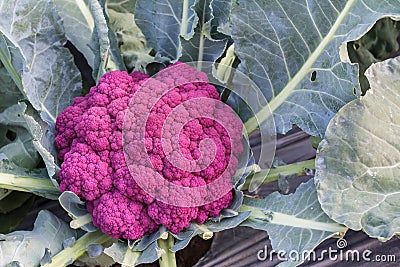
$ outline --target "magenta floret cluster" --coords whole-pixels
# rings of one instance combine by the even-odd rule
[[[72,105],[66,109],[58,116],[55,129],[56,133],[55,143],[61,163],[60,175],[60,191],[72,191],[87,203],[88,210],[92,215],[94,225],[113,238],[138,239],[157,230],[161,224],[174,233],[179,233],[192,222],[204,223],[207,218],[217,216],[222,209],[229,207],[232,200],[232,191],[228,192],[219,199],[198,207],[179,207],[164,203],[153,198],[138,186],[127,165],[123,148],[123,129],[126,113],[133,96],[141,98],[140,104],[147,105],[146,97],[135,93],[151,77],[139,72],[128,73],[121,71],[113,71],[105,74],[86,96],[75,98]],[[149,115],[145,130],[145,144],[148,155],[155,170],[167,180],[175,184],[186,187],[194,187],[209,184],[223,174],[227,180],[236,172],[237,158],[242,151],[241,138],[242,125],[234,113],[222,114],[226,122],[234,124],[234,134],[228,134],[220,123],[208,118],[194,118],[186,123],[178,137],[180,152],[187,159],[196,159],[200,157],[199,144],[205,138],[211,139],[216,145],[215,158],[207,168],[199,171],[189,172],[174,166],[166,157],[161,140],[161,136],[172,139],[176,136],[168,136],[168,126],[164,124],[168,114],[177,106],[190,99],[202,97],[220,100],[219,95],[215,87],[205,82],[206,75],[186,65],[177,72],[161,72],[156,79],[173,89],[159,99]],[[192,81],[197,78],[202,81],[188,83],[184,81]],[[204,106],[203,109],[214,109],[214,106]]]

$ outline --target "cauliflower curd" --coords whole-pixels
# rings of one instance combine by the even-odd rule
[[[134,94],[149,79],[156,79],[169,85],[172,89],[158,101],[152,110],[146,125],[146,149],[153,167],[166,180],[183,187],[195,187],[210,183],[221,176],[227,169],[228,176],[233,176],[237,167],[237,158],[242,151],[242,125],[239,118],[232,112],[223,115],[226,122],[235,125],[233,134],[228,135],[221,124],[209,118],[197,118],[187,121],[179,136],[180,153],[186,158],[196,159],[200,156],[199,147],[200,141],[206,138],[213,140],[216,147],[215,159],[204,170],[189,172],[173,165],[165,154],[161,140],[161,130],[164,126],[164,135],[168,136],[168,127],[164,123],[169,113],[181,103],[193,98],[210,98],[220,101],[219,94],[214,86],[202,81],[186,83],[181,81],[184,76],[192,81],[199,77],[206,77],[204,73],[199,72],[185,64],[179,63],[183,65],[180,72],[162,72],[155,78],[151,78],[145,74],[138,72],[128,73],[120,71],[113,71],[105,74],[86,96],[75,98],[72,105],[63,111],[57,119],[55,145],[59,152],[58,156],[62,164],[59,174],[61,191],[71,190],[86,202],[88,210],[92,215],[94,225],[113,238],[138,239],[157,230],[160,225],[164,225],[167,229],[176,234],[189,226],[190,222],[204,223],[208,218],[217,216],[221,210],[230,206],[232,199],[232,190],[217,200],[199,207],[177,207],[158,201],[141,189],[131,175],[124,157],[122,132],[125,115],[132,97],[140,97],[140,103],[146,106],[146,97]],[[213,106],[203,106],[204,109],[213,109]],[[228,161],[233,158],[234,162],[228,166]],[[224,175],[223,179],[231,179]]]

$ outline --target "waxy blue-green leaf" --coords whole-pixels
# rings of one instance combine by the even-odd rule
[[[240,212],[235,216],[224,218],[219,221],[215,221],[217,222],[211,220],[207,221],[203,224],[191,223],[188,228],[180,232],[179,234],[175,235],[176,241],[174,245],[171,250],[175,252],[185,248],[189,243],[191,239],[197,235],[202,235],[203,239],[208,239],[212,237],[214,233],[229,229],[236,227],[245,220],[247,219],[251,212]]]
[[[167,232],[166,227],[162,225],[161,225],[156,232],[154,232],[148,235],[144,236],[139,240],[138,241],[132,240],[131,239],[129,244],[128,245],[136,251],[143,251],[147,248],[153,243],[157,241],[161,236]],[[130,244],[132,241],[133,243],[134,244]]]
[[[93,232],[89,232],[84,234],[78,239],[69,238],[63,241],[63,245],[69,245],[65,246],[63,250],[56,254],[51,252],[51,255],[44,257],[42,261],[47,260],[46,262],[41,262],[41,266],[46,267],[51,267],[68,266],[74,263],[75,260],[87,253],[100,255],[99,250],[96,252],[92,250],[93,248],[97,249],[104,244],[111,242],[112,238],[99,230]],[[71,242],[75,240],[75,242]]]
[[[373,63],[379,62],[395,56],[399,54],[400,45],[397,40],[400,36],[399,26],[400,28],[400,21],[396,21],[388,17],[384,17],[376,22],[374,26],[364,35],[356,41],[348,43],[347,48],[350,61],[358,64],[359,68],[359,80],[361,89],[364,95],[370,86],[367,78],[366,78],[364,74],[367,68]]]
[[[0,233],[6,234],[10,232],[16,228],[31,210],[34,203],[35,197],[31,194],[23,192],[13,191],[9,195],[0,201],[0,219],[2,223],[0,225]]]
[[[0,154],[0,188],[5,188],[5,189],[29,192],[51,199],[57,199],[59,195],[59,188],[48,178],[46,169],[28,169],[20,167],[15,164],[7,158],[4,154]]]
[[[95,68],[94,63],[95,55],[88,45],[90,43],[91,37],[93,33],[94,27],[94,19],[91,13],[88,0],[54,0],[58,14],[62,18],[66,36],[69,41],[83,54],[89,65],[93,69]]]
[[[188,62],[197,61],[197,68],[202,70],[208,73],[212,70],[202,69],[202,61],[214,63],[219,57],[221,57],[225,50],[229,39],[219,40],[212,40],[210,33],[210,24],[213,17],[211,4],[213,0],[197,0],[195,3],[194,8],[199,19],[198,26],[197,26],[191,39],[185,41],[185,38],[181,37],[182,51],[182,55],[180,61],[184,62]]]
[[[135,19],[136,23],[142,31],[151,47],[157,51],[160,57],[167,57],[174,61],[178,60],[182,54],[182,49],[180,37],[189,40],[194,34],[194,30],[198,22],[198,18],[194,10],[195,0],[181,0],[177,1],[167,0],[158,1],[152,0],[136,0]]]
[[[281,266],[296,266],[302,263],[305,259],[300,257],[296,262],[287,254],[296,252],[301,256],[305,252],[311,252],[319,244],[326,239],[344,232],[348,229],[347,228],[335,222],[326,215],[319,204],[315,188],[313,178],[307,182],[300,185],[297,189],[295,193],[288,195],[282,195],[277,192],[270,194],[267,198],[261,199],[246,197],[244,198],[243,205],[239,210],[246,211],[251,211],[249,218],[240,225],[246,226],[261,230],[267,231],[272,244],[272,248],[276,251],[284,251],[286,255],[281,255],[289,260],[278,265]]]
[[[0,3],[0,32],[13,42],[14,46],[18,47],[23,58],[23,71],[21,75],[23,93],[32,105],[40,114],[42,119],[47,123],[52,126],[55,122],[57,116],[66,106],[70,105],[72,99],[76,96],[80,94],[81,86],[80,72],[75,65],[72,56],[67,49],[63,47],[66,41],[62,22],[55,9],[53,2],[43,0],[35,1],[16,1],[2,0]]]
[[[296,124],[303,130],[309,134],[322,137],[329,121],[341,107],[356,97],[353,92],[359,93],[357,66],[348,64],[348,58],[345,43],[358,38],[363,34],[380,18],[384,16],[397,16],[400,12],[400,5],[398,1],[348,0],[329,1],[307,0],[297,1],[289,0],[238,0],[234,7],[230,18],[232,37],[235,43],[235,50],[241,62],[238,69],[246,74],[255,82],[269,102],[270,109],[272,110],[278,133],[285,133],[292,128],[292,124]],[[257,128],[257,122],[254,117],[246,122],[245,127],[251,132]],[[268,107],[261,107],[257,114],[260,121],[266,120],[269,113],[264,111]],[[341,54],[338,50],[343,44]]]
[[[64,191],[60,196],[58,200],[63,209],[68,212],[69,216],[73,219],[70,224],[71,227],[75,229],[80,228],[88,232],[93,232],[98,229],[93,225],[91,216],[87,210],[84,202],[80,200],[78,196],[74,193],[70,191]]]
[[[8,107],[8,106],[16,103],[16,100],[20,100],[23,96],[23,88],[20,73],[22,72],[23,66],[25,60],[22,54],[20,49],[15,41],[10,40],[11,36],[6,36],[4,32],[0,30],[0,80],[2,85],[1,87],[0,94],[2,101],[1,105],[2,109],[4,104]],[[13,84],[10,82],[13,81]]]
[[[34,229],[31,231],[18,231],[5,235],[0,234],[0,266],[5,266],[13,261],[19,263],[23,266],[39,266],[39,263],[45,254],[45,250],[47,249],[54,255],[63,249],[63,240],[72,237],[77,237],[75,230],[70,229],[66,223],[59,219],[48,211],[40,211],[34,225]]]
[[[113,260],[125,266],[136,266],[140,264],[149,263],[155,262],[161,255],[160,249],[158,246],[156,241],[153,242],[142,251],[136,251],[128,246],[127,242],[117,241],[112,246],[105,249],[104,252],[107,255],[113,258]]]
[[[2,61],[0,61],[0,112],[4,112],[4,110],[17,103],[24,98],[22,94],[19,90],[13,79],[5,67],[2,63]],[[7,61],[6,65],[7,64],[14,67],[13,63],[6,57],[2,58]],[[3,48],[0,48],[0,53],[4,52]],[[2,37],[0,33],[0,41],[3,40]],[[17,77],[19,77],[18,74]]]
[[[53,177],[57,169],[54,157],[53,132],[56,118],[61,111],[71,104],[72,99],[80,94],[81,88],[80,72],[74,64],[72,56],[67,49],[63,47],[66,41],[62,22],[56,10],[53,2],[43,0],[37,1],[14,1],[0,0],[0,8],[0,51],[1,60],[23,97],[27,99],[35,110],[25,117],[33,137],[33,144],[45,161],[49,176]],[[41,116],[36,116],[36,111]]]
[[[93,16],[95,25],[94,29],[89,46],[95,55],[94,61],[93,76],[96,82],[107,72],[113,70],[126,70],[119,48],[118,47],[117,38],[114,32],[109,27],[109,19],[107,13],[106,14],[105,0],[97,1],[99,0],[89,0],[89,4],[90,10]]]
[[[399,138],[400,134],[400,57],[373,64],[366,72],[371,88],[361,100],[356,100],[343,107],[332,120],[328,126],[325,138],[319,145],[316,163],[316,174],[315,178],[319,199],[324,210],[330,217],[354,230],[362,230],[372,237],[387,240],[393,236],[400,233],[400,148]]]
[[[40,158],[32,141],[33,138],[31,134],[27,123],[24,118],[24,109],[16,103],[7,108],[2,112],[0,114],[0,154],[4,154],[12,162],[22,168],[35,168],[39,162]]]
[[[33,138],[32,142],[35,148],[42,158],[46,166],[47,171],[47,175],[51,180],[55,187],[59,187],[55,176],[59,169],[56,159],[57,153],[54,144],[54,136],[53,127],[44,121],[40,116],[31,106],[27,107],[25,103],[20,103],[21,108],[24,112],[23,111],[23,116],[27,124],[31,134]]]
[[[194,8],[198,15],[200,24],[202,24],[202,33],[210,39],[215,39],[219,40],[223,39],[227,39],[230,35],[229,17],[230,15],[232,4],[232,0],[196,0]]]
[[[204,24],[208,23],[214,18],[212,6],[213,0],[196,0],[193,8],[197,14],[199,18],[199,22],[200,24]]]
[[[196,29],[195,36],[194,34],[193,38],[187,41],[181,38],[182,46],[182,56],[179,60],[183,62],[200,61],[214,62],[223,54],[226,47],[228,41],[227,39],[223,40],[211,40],[202,34]]]

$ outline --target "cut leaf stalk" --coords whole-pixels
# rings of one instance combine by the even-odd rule
[[[78,217],[78,218],[71,221],[70,223],[70,227],[74,229],[76,229],[80,228],[85,225],[93,221],[92,220],[91,214],[88,213],[83,216]]]
[[[160,267],[177,267],[175,253],[171,251],[171,249],[174,245],[174,237],[170,234],[168,234],[168,238],[166,239],[158,239],[157,243],[158,243],[159,246],[164,252],[159,260],[159,263]]]

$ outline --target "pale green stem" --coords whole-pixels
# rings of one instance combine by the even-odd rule
[[[204,15],[202,18],[201,25],[200,38],[199,43],[199,47],[198,51],[199,51],[198,55],[197,70],[200,71],[201,71],[202,67],[202,64],[204,52],[204,36],[203,32],[204,20]],[[201,14],[205,14],[206,4],[206,2],[205,1],[203,8],[203,13]]]
[[[90,213],[88,213],[75,219],[70,222],[70,227],[74,229],[77,229],[91,222],[92,222],[92,217]]]
[[[305,174],[305,170],[308,169],[315,169],[315,159],[311,159],[311,160],[304,161],[286,165],[276,167],[269,170],[262,170],[256,174],[259,176],[261,176],[265,175],[265,177],[262,184],[266,184],[277,181],[279,178],[279,176],[286,176],[295,174],[297,175],[301,175]],[[241,190],[248,190],[250,184],[251,178],[246,180],[245,184],[242,186]]]
[[[60,252],[53,257],[52,256],[52,261],[42,266],[44,267],[59,267],[66,266],[74,261],[83,255],[86,251],[87,247],[91,244],[103,244],[112,239],[111,237],[103,233],[99,230],[93,232],[89,232],[87,233],[77,240],[73,246],[65,249]]]
[[[200,71],[201,71],[202,67],[203,56],[204,50],[204,35],[201,33],[200,37],[199,46],[198,60],[197,65],[197,70]]]
[[[259,208],[254,207],[245,205],[242,205],[239,209],[240,212],[244,212],[251,211],[249,219],[260,220],[265,221],[266,225],[268,223],[273,224],[294,227],[316,230],[323,231],[327,231],[335,233],[345,233],[348,229],[347,227],[337,223],[327,223],[310,220],[298,218],[294,215],[290,215],[282,213],[276,212],[271,212],[266,214]]]
[[[157,241],[160,248],[166,252],[162,254],[160,260],[159,258],[159,263],[160,267],[177,267],[175,253],[170,250],[174,244],[174,237],[170,234],[168,234],[168,238],[166,239],[161,239],[161,238]]]
[[[57,196],[60,194],[59,189],[52,183],[50,179],[46,179],[26,176],[21,176],[13,174],[4,173],[0,173],[0,188],[3,188],[13,190],[35,193],[42,193],[49,194]]]
[[[181,31],[180,35],[183,36],[185,36],[187,34],[188,22],[187,24],[188,18],[189,1],[188,0],[184,0],[183,2],[182,11],[182,16]]]
[[[224,82],[222,83],[227,83],[232,71],[232,65],[235,60],[236,56],[234,52],[234,44],[233,44],[228,47],[226,54],[224,58],[223,57],[218,65],[217,63],[217,68],[216,75],[220,81]]]

